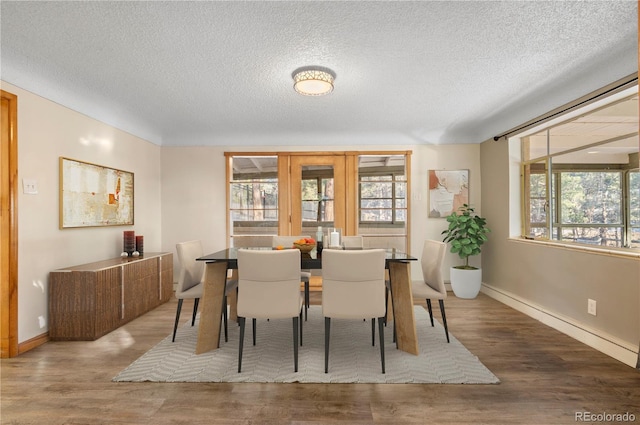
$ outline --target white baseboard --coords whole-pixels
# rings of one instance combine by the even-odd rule
[[[518,296],[483,283],[481,292],[553,328],[629,366],[636,368],[639,361],[638,347],[598,330],[590,328],[570,318],[547,311],[542,307],[534,304]]]

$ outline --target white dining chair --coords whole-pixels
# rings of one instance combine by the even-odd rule
[[[256,346],[256,318],[270,319],[293,318],[294,371],[298,372],[298,329],[300,337],[299,341],[302,346],[302,311],[303,299],[300,293],[300,250],[280,250],[268,251],[260,250],[238,249],[238,304],[237,309],[240,328],[238,363],[238,373],[241,373],[246,318],[252,318],[253,345]]]
[[[177,255],[181,268],[175,293],[178,302],[172,340],[174,343],[183,303],[184,299],[194,299],[194,304],[191,323],[192,327],[195,323],[200,298],[202,297],[205,277],[206,265],[204,261],[196,261],[196,259],[203,256],[203,248],[200,240],[193,240],[176,244]],[[223,300],[223,311],[222,309],[224,327],[225,341],[226,343],[228,340],[227,294],[237,289],[237,280],[226,280],[225,293]]]
[[[364,243],[363,236],[357,235],[353,236],[343,236],[342,239],[342,244],[345,250],[346,249],[363,249],[364,247]]]
[[[438,299],[439,305],[447,342],[450,343],[444,303],[447,293],[442,274],[442,270],[446,249],[446,244],[442,242],[433,240],[425,240],[421,257],[421,264],[423,279],[418,281],[412,281],[412,292],[414,297],[425,299],[430,317],[431,325],[433,327],[434,323],[431,299]]]
[[[311,274],[310,270],[301,270],[300,276],[300,280],[304,286],[304,300],[305,322],[308,317],[308,310],[310,299],[310,282]],[[294,241],[304,238],[309,238],[309,236],[282,236],[278,235],[272,237],[272,247],[275,248],[277,247],[292,248]]]
[[[369,250],[327,250],[322,256],[323,287],[322,296],[322,309],[325,320],[325,373],[328,373],[331,319],[361,319],[372,318],[372,345],[375,345],[375,320],[378,319],[382,373],[385,373],[384,330],[385,298],[385,251],[381,249]]]

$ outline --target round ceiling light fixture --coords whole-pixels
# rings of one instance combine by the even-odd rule
[[[317,67],[303,67],[305,68],[300,68],[293,72],[292,76],[294,81],[294,89],[300,94],[308,96],[321,96],[332,92],[334,87],[333,84],[335,77],[335,73],[327,68]]]

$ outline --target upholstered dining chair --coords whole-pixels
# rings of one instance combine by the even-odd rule
[[[294,371],[298,372],[298,329],[300,334],[300,345],[302,345],[302,311],[303,299],[300,293],[300,250],[277,250],[271,251],[240,249],[238,253],[238,303],[237,310],[240,329],[238,361],[238,373],[241,373],[245,327],[246,318],[252,318],[253,345],[256,346],[256,318],[263,318],[274,319],[287,318],[293,319]]]
[[[305,321],[307,320],[309,303],[310,301],[310,289],[309,289],[311,273],[310,270],[301,270],[300,276],[300,280],[304,285]],[[289,248],[293,247],[294,241],[304,238],[309,238],[309,236],[273,236],[272,241],[272,248],[279,247]]]
[[[439,302],[439,305],[447,342],[450,342],[446,317],[444,302],[447,296],[447,293],[442,274],[442,269],[446,248],[446,244],[442,242],[433,240],[425,240],[421,257],[421,263],[423,280],[412,282],[412,292],[414,297],[425,299],[430,317],[432,328],[434,324],[433,314],[431,300],[436,298]]]
[[[271,247],[273,237],[270,235],[233,235],[232,240],[232,246],[235,248],[242,248],[265,247]]]
[[[363,237],[358,235],[356,236],[343,236],[342,239],[342,243],[344,248],[347,249],[360,249],[364,248],[364,244]]]
[[[355,319],[372,318],[372,345],[375,345],[375,319],[378,318],[380,353],[383,374],[385,372],[384,329],[385,299],[385,251],[381,249],[369,250],[328,250],[322,254],[323,289],[322,294],[322,309],[325,320],[325,373],[328,373],[331,319]]]
[[[195,260],[203,255],[202,245],[200,240],[193,240],[176,244],[177,254],[181,269],[175,294],[178,301],[173,333],[172,342],[175,342],[176,334],[183,302],[186,299],[194,299],[194,304],[191,325],[194,325],[199,303],[199,300],[202,296],[203,291],[206,267],[205,263],[200,261]],[[237,281],[233,280],[227,280],[223,300],[223,307],[222,311],[224,323],[225,342],[228,341],[227,306],[226,295],[237,288]]]

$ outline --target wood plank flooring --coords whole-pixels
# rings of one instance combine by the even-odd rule
[[[98,340],[90,342],[50,342],[15,358],[1,360],[0,423],[61,425],[76,424],[168,424],[229,424],[299,424],[353,424],[575,424],[575,412],[608,413],[631,413],[640,423],[640,372],[590,348],[482,294],[476,300],[462,300],[451,296],[445,301],[450,331],[502,381],[497,385],[305,384],[252,384],[112,383],[111,378],[171,332],[177,303],[174,299]],[[185,300],[182,320],[186,320],[193,305]],[[312,303],[319,303],[321,292],[312,292]],[[435,317],[441,319],[437,307]]]

